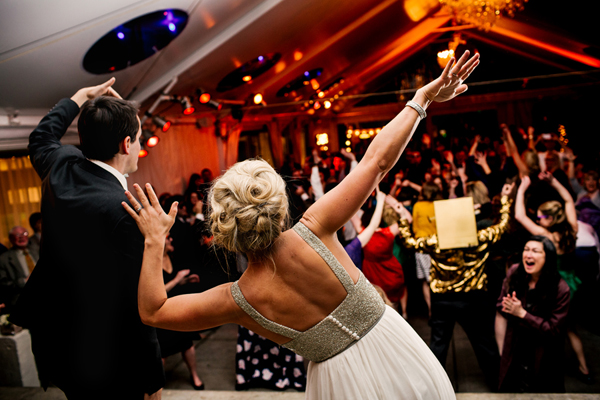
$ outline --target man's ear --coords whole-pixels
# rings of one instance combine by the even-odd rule
[[[132,137],[128,136],[121,142],[121,150],[123,154],[128,155],[130,154],[131,150],[131,138]]]

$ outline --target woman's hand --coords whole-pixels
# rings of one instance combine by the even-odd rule
[[[540,172],[540,173],[538,176],[540,180],[545,181],[550,184],[552,184],[553,179],[554,181],[554,177],[550,172],[546,171],[542,171],[544,172]]]
[[[186,276],[189,274],[190,270],[189,269],[185,269],[177,272],[176,277],[174,278],[178,285],[179,284],[184,284]]]
[[[512,184],[504,184],[504,185],[501,192],[501,196],[509,196],[512,192],[515,185],[514,181]]]
[[[479,63],[479,53],[468,59],[470,53],[467,49],[457,63],[454,57],[450,60],[439,77],[427,85],[420,89],[425,96],[431,101],[442,102],[450,100],[468,89],[467,85],[463,83],[475,69]]]
[[[531,182],[530,178],[526,175],[521,178],[521,183],[518,189],[520,191],[526,191],[529,186],[530,186]]]
[[[132,216],[146,240],[155,240],[164,243],[164,239],[168,233],[174,222],[177,212],[178,201],[173,203],[168,215],[164,212],[154,191],[148,182],[146,185],[148,196],[147,198],[141,187],[137,184],[133,185],[140,200],[139,203],[134,196],[127,190],[125,194],[135,210],[130,207],[126,202],[122,202],[123,208]]]
[[[509,295],[505,296],[502,301],[502,311],[506,313],[510,314],[519,318],[524,318],[527,312],[522,306],[521,301],[516,297],[516,293],[514,291],[512,295],[513,296]]]
[[[177,284],[182,285],[189,283],[196,283],[200,281],[198,275],[196,274],[189,275],[190,271],[189,269],[184,269],[186,270],[181,270],[179,271],[174,279],[176,280]]]

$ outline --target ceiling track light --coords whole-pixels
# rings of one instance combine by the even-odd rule
[[[189,97],[185,96],[176,99],[181,103],[182,107],[182,111],[184,115],[190,115],[195,112],[195,108],[193,107]]]
[[[159,116],[155,116],[147,112],[146,115],[147,117],[152,119],[153,123],[164,132],[167,132],[171,125],[171,122]]]

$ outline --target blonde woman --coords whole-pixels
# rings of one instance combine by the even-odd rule
[[[176,204],[166,216],[150,186],[146,186],[150,202],[138,184],[134,186],[140,201],[127,193],[133,208],[123,203],[145,237],[145,251],[138,292],[140,318],[148,325],[177,330],[198,330],[230,323],[240,324],[310,360],[306,392],[306,399],[455,399],[452,386],[443,368],[424,342],[401,316],[385,304],[377,292],[354,265],[337,239],[336,231],[353,216],[398,159],[431,101],[448,101],[468,88],[463,82],[479,63],[477,54],[470,59],[468,50],[457,63],[453,59],[437,79],[417,91],[411,103],[376,136],[359,164],[343,181],[311,206],[293,229],[285,230],[288,202],[283,179],[263,160],[248,160],[236,164],[214,183],[209,196],[211,207],[210,221],[215,243],[229,250],[244,252],[248,257],[248,267],[238,282],[221,285],[204,293],[167,298],[161,278],[161,257],[164,237],[177,213]]]

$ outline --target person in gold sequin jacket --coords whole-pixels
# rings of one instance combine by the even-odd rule
[[[430,272],[431,280],[430,287],[432,292],[431,301],[431,349],[441,363],[445,365],[449,346],[455,323],[459,323],[467,334],[475,352],[479,364],[491,389],[495,389],[498,373],[499,353],[495,342],[493,326],[494,320],[493,296],[488,296],[486,292],[487,277],[484,266],[489,256],[492,245],[498,242],[509,227],[510,211],[512,200],[508,197],[514,188],[514,184],[503,186],[501,202],[502,204],[500,220],[497,224],[477,232],[479,243],[477,247],[442,250],[438,250],[438,240],[436,235],[419,238],[413,237],[407,218],[400,221],[400,237],[405,247],[412,248],[425,252],[431,256],[432,264]]]

